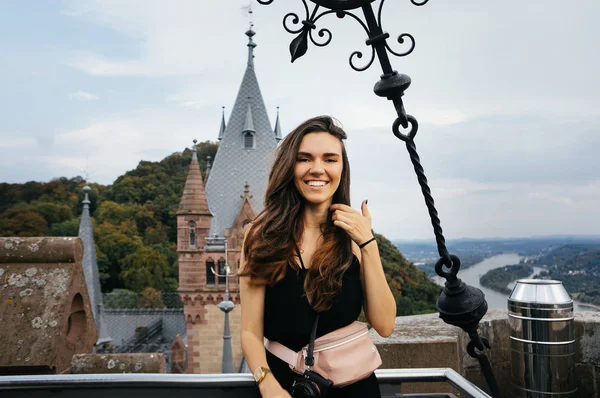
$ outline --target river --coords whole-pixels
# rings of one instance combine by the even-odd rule
[[[481,286],[480,281],[480,277],[490,270],[508,265],[518,264],[521,258],[516,254],[503,254],[488,258],[464,270],[460,270],[458,276],[466,283],[482,290],[485,295],[486,300],[488,304],[488,308],[496,308],[507,309],[507,304],[508,296],[502,293],[497,292],[491,289]],[[574,300],[574,311],[597,311],[597,309],[587,306],[581,304]],[[436,283],[443,286],[444,279],[437,276],[433,278]],[[531,277],[541,272],[544,268],[534,267],[534,271]],[[509,287],[515,286],[513,282]]]

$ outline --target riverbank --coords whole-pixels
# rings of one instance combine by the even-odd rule
[[[491,270],[481,276],[480,281],[481,285],[496,291],[507,295],[511,295],[512,289],[507,286],[517,280],[530,277],[533,273],[533,267],[527,264],[517,264],[515,265],[506,266]]]
[[[600,312],[600,306],[583,302],[578,301],[574,300],[574,303],[578,303],[576,304],[580,307],[584,307],[595,310]]]
[[[458,277],[469,285],[478,288],[485,294],[485,298],[488,304],[488,308],[494,308],[507,309],[508,298],[510,293],[506,294],[501,293],[481,285],[480,280],[481,276],[493,269],[496,269],[515,264],[519,264],[520,260],[520,256],[516,254],[504,254],[490,257],[472,266],[465,270],[460,269]],[[600,311],[600,306],[579,302],[573,299],[574,305],[574,311]],[[445,279],[436,276],[431,279],[442,287],[444,285]],[[544,269],[540,267],[534,267],[534,272],[528,278],[532,277]],[[514,282],[508,286],[512,289]]]

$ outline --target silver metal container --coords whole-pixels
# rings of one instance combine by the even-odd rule
[[[514,397],[535,398],[577,397],[577,392],[574,381],[575,351],[573,301],[559,280],[518,280],[508,300],[508,311],[510,331],[510,349],[512,393]]]

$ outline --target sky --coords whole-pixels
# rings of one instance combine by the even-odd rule
[[[130,0],[0,1],[0,182],[46,181],[63,176],[89,175],[89,181],[108,184],[143,160],[156,161],[190,146],[193,139],[216,140],[223,106],[227,120],[246,66],[248,15],[245,8],[252,3],[255,35],[255,68],[272,125],[278,105],[284,134],[307,118],[326,113],[339,119],[348,134],[347,146],[351,166],[353,206],[368,198],[374,229],[392,239],[434,239],[425,204],[404,144],[392,135],[391,126],[396,114],[391,103],[372,94],[381,73],[377,60],[366,72],[354,72],[347,63],[353,51],[368,51],[363,30],[352,18],[323,17],[318,27],[330,29],[334,37],[326,48],[310,44],[307,54],[291,64],[288,46],[294,36],[285,32],[281,21],[287,12],[305,13],[301,0],[275,0],[268,7],[246,0],[209,1],[187,0]],[[575,3],[559,0],[501,1],[433,0],[419,8],[407,0],[388,0],[383,6],[383,29],[391,34],[390,45],[397,52],[407,48],[394,39],[407,32],[417,40],[413,54],[391,58],[393,68],[412,77],[412,84],[404,96],[405,109],[420,122],[415,140],[447,238],[517,237],[600,233],[600,54],[598,50],[600,1],[582,0]]]

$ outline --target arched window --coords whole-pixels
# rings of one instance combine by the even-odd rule
[[[218,281],[219,285],[223,285],[223,287],[226,283],[226,271],[225,267],[226,263],[224,258],[221,257],[218,261],[218,270],[219,276]]]
[[[244,149],[254,149],[255,147],[255,138],[253,133],[248,131],[243,133],[243,137]]]
[[[189,244],[191,247],[195,247],[196,245],[196,224],[194,221],[190,221],[189,224]]]
[[[206,282],[207,286],[214,286],[215,284],[215,276],[212,270],[215,266],[214,260],[210,258],[206,260]]]

